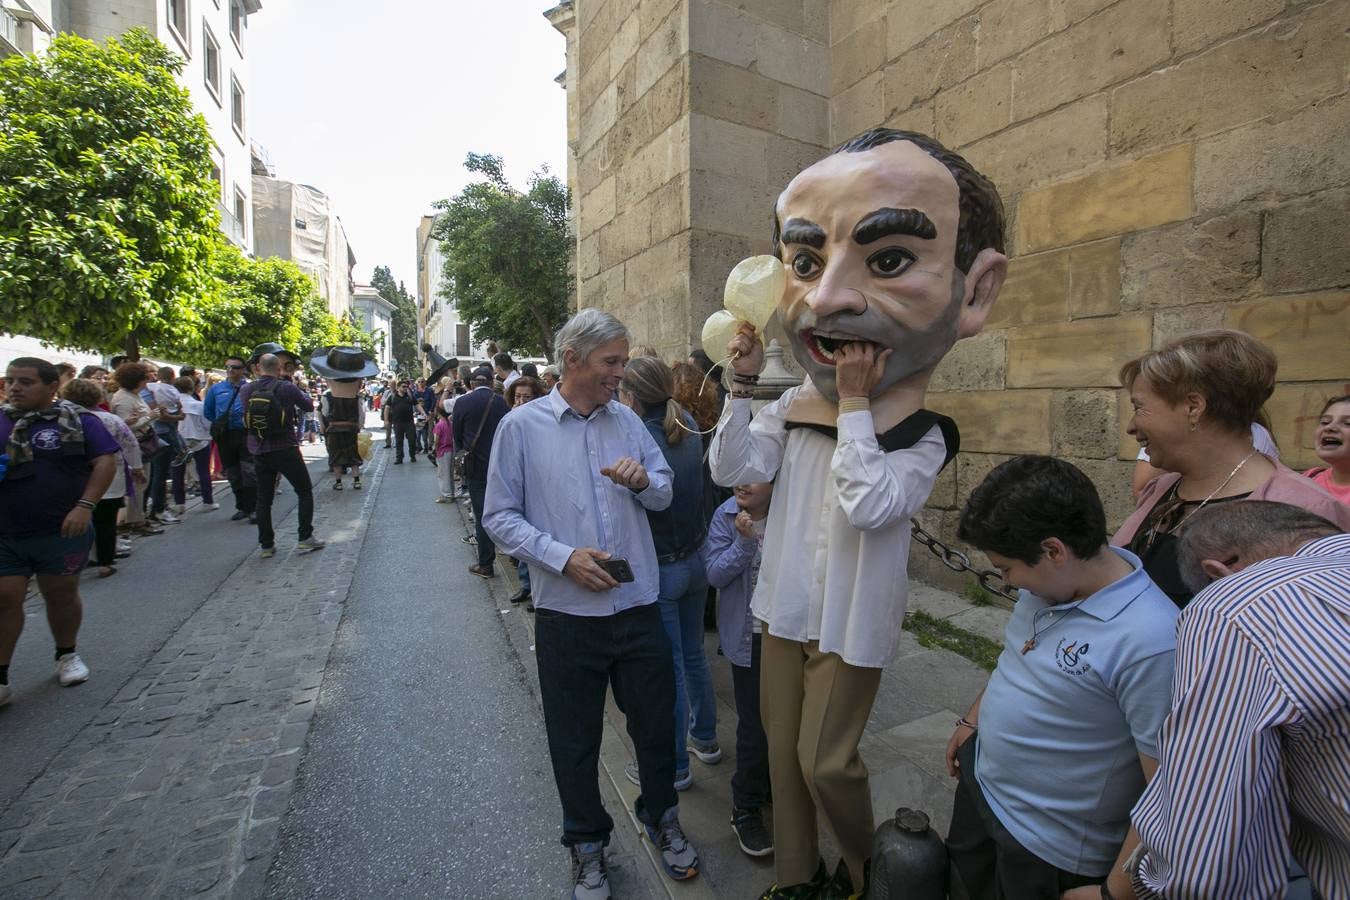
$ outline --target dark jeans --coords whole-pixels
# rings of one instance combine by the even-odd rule
[[[124,504],[124,498],[105,498],[97,503],[92,514],[92,523],[94,530],[94,562],[101,566],[110,566],[115,564],[116,543],[117,533],[116,529],[118,512]]]
[[[211,468],[211,448],[209,444],[193,453],[192,458],[198,478],[203,502],[209,504],[214,502],[210,468]],[[186,504],[186,461],[183,465],[172,466],[172,494],[176,505]]]
[[[1001,824],[989,806],[975,777],[975,738],[970,738],[957,750],[960,769],[947,845],[950,856],[971,900],[1058,900],[1062,892],[1075,887],[1102,883],[1105,876],[1091,877],[1061,870],[1026,850]]]
[[[540,608],[536,614],[536,654],[550,755],[563,810],[563,844],[569,846],[584,842],[607,842],[614,823],[602,804],[597,769],[601,744],[607,687],[611,687],[634,745],[641,778],[641,793],[634,807],[640,821],[654,825],[665,812],[678,804],[674,784],[673,728],[674,678],[672,651],[655,603],[603,617],[576,616]]]
[[[415,460],[418,450],[416,440],[416,430],[413,422],[393,422],[394,444],[396,455],[396,462],[404,459],[404,445],[407,445],[410,458]]]
[[[162,451],[150,461],[148,474],[149,482],[146,492],[148,500],[148,512],[152,514],[158,514],[165,511],[167,504],[167,492],[169,472],[174,451],[171,447]],[[161,435],[161,439],[167,440],[167,436]]]
[[[256,508],[257,494],[254,459],[247,449],[246,434],[243,430],[228,430],[222,440],[217,443],[222,467],[231,486],[237,511],[253,514]]]
[[[469,478],[466,482],[471,501],[475,522],[475,530],[478,554],[478,565],[483,568],[489,569],[493,568],[496,549],[490,536],[485,529],[482,523],[486,489],[487,484],[485,480]]]
[[[270,488],[275,482],[277,475],[284,477],[294,489],[298,499],[298,539],[305,540],[312,536],[314,505],[311,481],[304,460],[298,447],[289,447],[284,449],[260,454],[255,457],[258,484],[270,487],[258,491],[256,512],[258,521],[259,545],[264,548],[273,547],[275,537],[272,524],[272,506],[276,490]]]
[[[736,735],[736,768],[731,781],[733,805],[738,810],[757,810],[770,801],[770,776],[767,738],[761,720],[760,709],[761,635],[755,633],[752,637],[752,654],[750,667],[732,666],[733,689],[738,720]]]

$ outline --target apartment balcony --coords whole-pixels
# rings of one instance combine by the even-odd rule
[[[19,33],[20,29],[17,17],[8,8],[0,7],[0,58],[23,53],[20,43]]]
[[[222,231],[228,238],[245,252],[250,251],[247,244],[244,224],[223,204],[219,204],[220,218],[220,227]]]

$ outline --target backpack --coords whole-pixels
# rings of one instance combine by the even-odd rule
[[[283,437],[289,432],[295,430],[293,424],[289,422],[286,409],[276,396],[274,386],[264,387],[255,383],[244,409],[244,428],[260,439]]]

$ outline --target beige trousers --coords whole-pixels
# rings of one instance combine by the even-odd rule
[[[821,653],[817,642],[802,643],[778,638],[766,633],[762,636],[761,714],[768,741],[773,803],[776,874],[779,885],[788,886],[810,881],[821,859],[818,840],[817,813],[837,839],[856,889],[862,889],[863,865],[870,855],[874,826],[868,771],[857,749],[879,687],[882,670],[851,666],[835,653]]]

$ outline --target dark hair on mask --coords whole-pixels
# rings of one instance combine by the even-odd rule
[[[1041,542],[1056,537],[1079,558],[1084,560],[1096,557],[1107,543],[1105,513],[1095,486],[1083,472],[1069,463],[1046,456],[1020,456],[996,466],[974,490],[960,516],[957,534],[959,539],[981,550],[1035,565],[1043,555]]]
[[[830,154],[864,152],[894,141],[910,141],[945,167],[955,180],[959,193],[959,220],[955,251],[955,263],[960,272],[967,273],[979,253],[988,247],[1004,253],[1006,222],[1002,201],[995,185],[960,155],[948,149],[936,139],[920,133],[879,127],[867,131],[836,147]],[[781,224],[778,220],[776,202],[773,217],[773,253],[780,253]]]
[[[44,384],[49,385],[56,383],[60,377],[60,372],[57,366],[44,359],[33,357],[20,357],[10,361],[8,368],[30,368],[36,370],[39,378]]]

